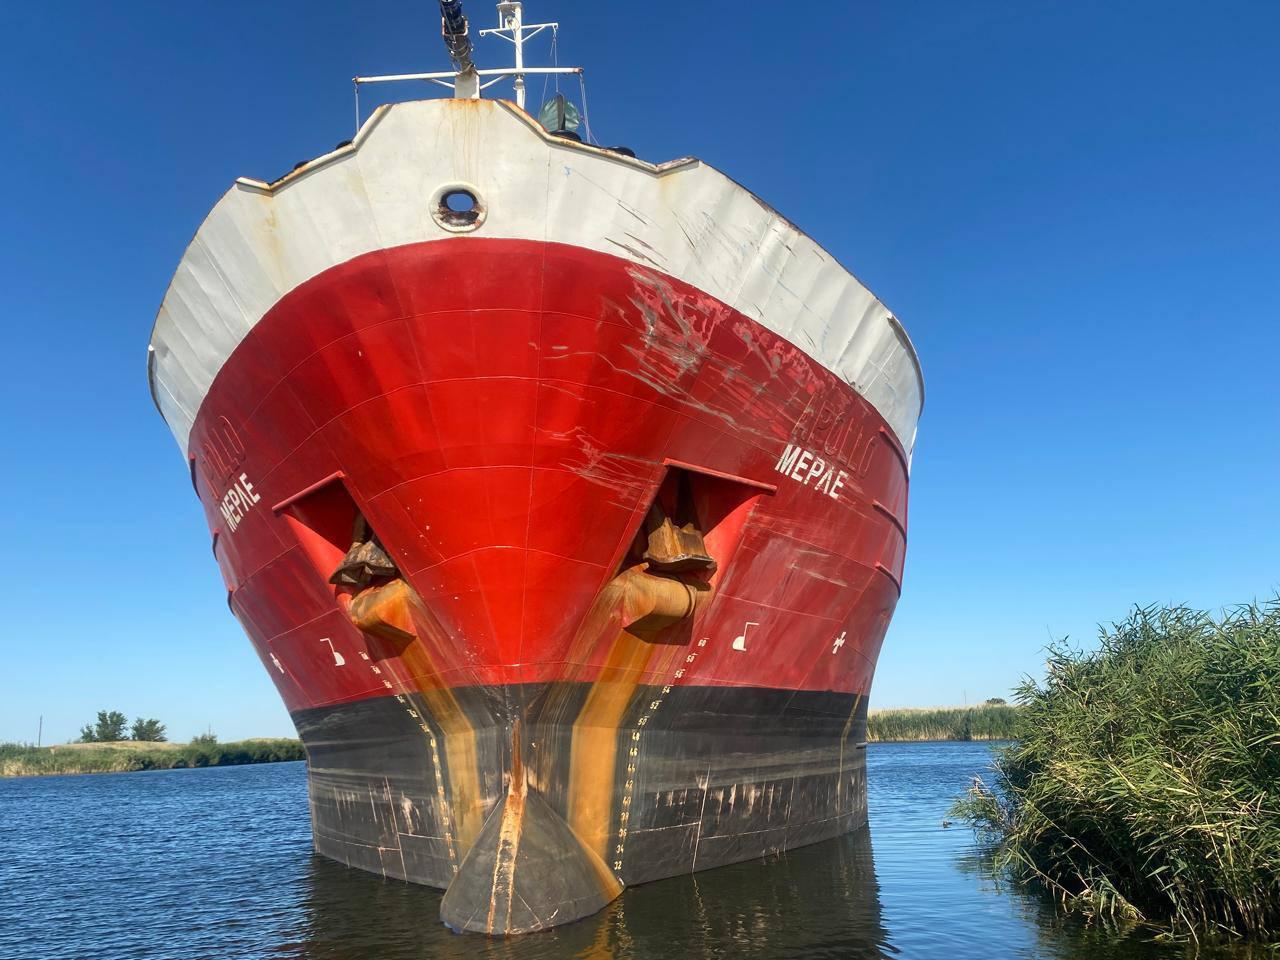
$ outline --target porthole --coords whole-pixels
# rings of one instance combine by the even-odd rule
[[[469,191],[461,190],[454,190],[445,194],[442,200],[444,205],[454,214],[463,215],[474,212],[476,199]]]
[[[436,190],[432,200],[432,216],[439,226],[451,232],[469,232],[478,229],[483,223],[487,215],[487,209],[478,191],[474,186],[464,183],[453,183],[443,185]]]

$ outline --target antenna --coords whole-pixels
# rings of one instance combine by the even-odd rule
[[[482,91],[507,78],[512,78],[517,106],[524,110],[526,103],[525,78],[530,75],[583,75],[581,67],[526,67],[524,61],[524,43],[547,29],[558,31],[559,23],[524,24],[522,3],[515,0],[497,3],[499,26],[479,31],[479,37],[496,36],[511,42],[514,48],[514,65],[508,68],[490,69],[477,69],[472,59],[473,50],[467,19],[462,9],[462,0],[439,0],[442,18],[442,33],[447,51],[457,69],[447,72],[416,73],[352,78],[355,86],[357,133],[360,124],[359,89],[362,84],[410,81],[423,81],[438,84],[452,90],[456,99],[478,99]]]

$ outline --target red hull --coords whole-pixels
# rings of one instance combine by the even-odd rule
[[[393,658],[380,664],[397,682],[452,686],[543,682],[573,674],[588,681],[601,653],[573,642],[591,603],[614,574],[671,463],[740,479],[758,495],[721,546],[733,554],[717,575],[715,598],[693,628],[710,641],[684,682],[865,693],[900,587],[904,554],[908,475],[905,454],[879,415],[856,392],[784,340],[695,289],[622,260],[572,247],[507,240],[460,239],[378,251],[329,270],[282,298],[236,349],[213,384],[191,434],[195,476],[230,601],[292,711],[385,694],[387,677],[354,667],[366,645],[325,580],[347,545],[349,515],[306,492],[338,478],[438,622],[442,644],[429,677]]]

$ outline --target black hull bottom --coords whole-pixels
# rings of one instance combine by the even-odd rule
[[[447,889],[441,915],[452,927],[493,933],[514,933],[546,928],[593,913],[630,885],[757,858],[836,836],[866,824],[865,698],[838,694],[718,687],[631,688],[621,710],[610,710],[591,685],[557,684],[552,687],[517,686],[391,696],[295,713],[294,719],[308,752],[311,812],[316,852],[342,863],[388,877]]]

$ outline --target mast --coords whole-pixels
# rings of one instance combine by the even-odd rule
[[[559,24],[554,22],[527,24],[523,21],[523,4],[517,0],[496,3],[499,23],[497,27],[480,30],[479,37],[495,36],[506,40],[514,46],[514,63],[513,67],[494,69],[478,69],[472,59],[473,47],[469,32],[469,25],[460,0],[438,0],[441,13],[442,33],[446,49],[455,67],[454,71],[363,77],[355,77],[357,131],[360,123],[359,89],[362,84],[407,81],[424,81],[439,84],[452,90],[455,98],[478,99],[482,91],[505,79],[512,79],[516,104],[524,110],[526,103],[526,76],[533,75],[583,74],[581,67],[529,67],[525,66],[524,43],[546,30],[558,31]]]
[[[513,75],[513,84],[518,107],[525,108],[524,54],[523,47],[525,40],[548,28],[554,31],[558,30],[558,23],[537,24],[526,27],[523,22],[521,2],[498,2],[497,7],[501,27],[481,30],[480,36],[499,36],[512,42],[514,46],[515,71]]]

